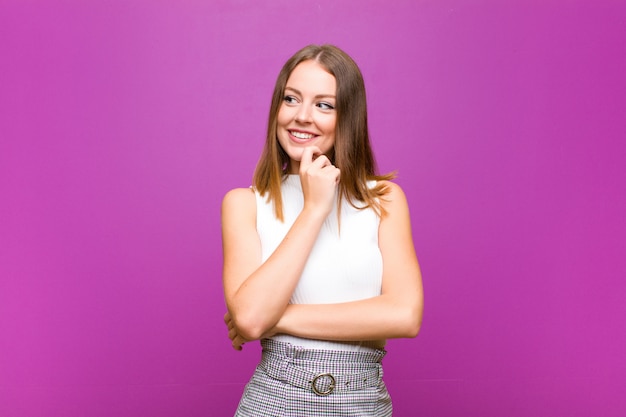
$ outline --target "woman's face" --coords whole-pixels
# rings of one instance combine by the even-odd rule
[[[303,150],[309,146],[317,146],[323,154],[327,154],[334,146],[336,122],[336,79],[314,60],[307,60],[297,65],[287,80],[283,101],[279,109],[277,117],[277,135],[280,145],[290,157],[289,173],[297,174]]]

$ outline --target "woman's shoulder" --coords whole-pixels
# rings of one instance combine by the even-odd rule
[[[228,211],[228,212],[254,209],[256,205],[254,188],[249,187],[247,188],[234,188],[227,192],[224,197],[222,203],[222,208],[224,212]]]
[[[377,180],[369,180],[368,183],[369,188],[372,189],[380,190],[382,194],[386,197],[399,197],[404,196],[404,192],[401,186],[395,182],[391,179],[381,179]]]
[[[381,180],[377,182],[377,186],[382,190],[383,194],[382,198],[380,199],[382,207],[387,211],[388,211],[394,207],[400,206],[403,207],[407,205],[406,196],[401,186],[395,182],[391,180]]]
[[[391,191],[402,192],[402,190],[401,186],[391,179],[382,179],[377,181],[376,180],[376,184],[389,189],[390,193]]]
[[[230,190],[225,194],[224,199],[243,199],[250,198],[254,197],[255,191],[254,187],[252,186],[245,188],[242,187],[238,188],[234,188]]]

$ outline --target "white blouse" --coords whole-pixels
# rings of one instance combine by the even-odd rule
[[[353,207],[344,197],[342,201],[340,231],[337,218],[336,203],[324,223],[312,250],[290,301],[293,304],[325,304],[346,302],[369,298],[380,295],[382,282],[382,258],[378,245],[379,216],[371,208],[359,209]],[[284,222],[279,221],[274,214],[274,205],[256,191],[257,219],[256,224],[262,247],[262,260],[266,260],[281,242],[303,208],[304,201],[299,175],[288,175],[281,187]],[[368,342],[335,342],[305,339],[287,335],[276,335],[273,339],[312,349],[357,350],[370,350]]]

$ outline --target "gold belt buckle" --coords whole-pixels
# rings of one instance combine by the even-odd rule
[[[323,373],[315,376],[311,382],[313,391],[316,395],[321,396],[327,396],[332,393],[336,385],[336,381],[333,375],[329,373]],[[330,379],[330,383],[327,389],[323,390],[318,389],[316,385],[319,379],[324,377],[328,377]]]

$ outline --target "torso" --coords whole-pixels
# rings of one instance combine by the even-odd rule
[[[381,294],[382,276],[382,257],[378,244],[379,217],[371,208],[357,209],[344,200],[341,209],[341,219],[339,224],[335,205],[321,229],[290,302],[294,304],[322,304],[348,302],[374,297]],[[298,175],[290,175],[284,181],[281,188],[283,203],[284,222],[279,221],[274,214],[274,206],[256,192],[256,223],[262,249],[262,261],[266,260],[281,242],[302,209],[304,200]],[[275,339],[310,348],[349,350],[358,350],[384,347],[385,341],[365,342],[334,342],[303,339],[287,335],[276,335]]]

